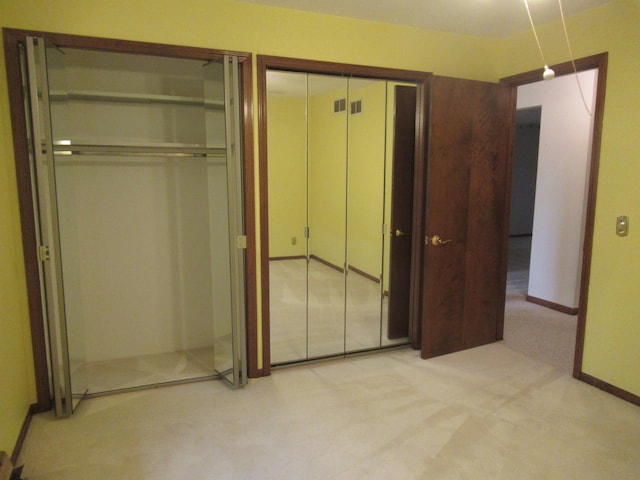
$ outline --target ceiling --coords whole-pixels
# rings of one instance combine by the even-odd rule
[[[312,12],[415,27],[485,37],[505,37],[530,28],[524,0],[241,0],[250,3],[308,11]],[[561,2],[566,17],[595,6],[607,3],[609,0],[528,0],[532,16],[536,26],[561,19],[559,4]]]

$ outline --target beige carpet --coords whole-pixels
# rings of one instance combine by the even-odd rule
[[[222,382],[211,381],[85,400],[71,419],[56,420],[50,412],[34,416],[19,461],[25,464],[24,478],[36,480],[388,480],[638,480],[640,471],[640,408],[576,380],[552,366],[518,353],[500,342],[424,361],[416,351],[408,349],[276,370],[271,376],[253,380],[245,389],[231,390]]]
[[[526,301],[528,278],[531,237],[518,237],[510,239],[509,264],[505,310],[504,341],[505,346],[555,366],[567,373],[572,373],[577,323],[577,316],[567,315]]]

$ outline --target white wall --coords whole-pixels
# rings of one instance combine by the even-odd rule
[[[224,160],[214,158],[102,156],[74,156],[57,158],[56,170],[70,357],[74,362],[106,360],[213,346],[214,326],[219,337],[230,333],[228,209]],[[54,125],[68,120],[66,133],[73,143],[120,144],[192,144],[224,146],[224,125],[222,111],[204,108],[204,89],[208,98],[221,95],[215,80],[220,72],[209,72],[205,81],[201,62],[78,51],[68,51],[66,77],[70,90],[186,96],[203,99],[203,105],[157,104],[71,100],[65,115],[65,105],[60,102],[55,106]]]
[[[586,198],[593,119],[588,115],[581,98],[575,75],[567,75],[547,82],[543,81],[519,87],[518,92],[517,109],[542,105],[538,167],[528,295],[574,309],[578,306]],[[597,70],[579,73],[582,88],[591,112],[594,105]]]

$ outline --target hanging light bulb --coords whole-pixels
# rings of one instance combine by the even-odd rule
[[[555,78],[555,74],[554,70],[549,67],[547,65],[544,66],[543,79],[546,80],[551,80]]]

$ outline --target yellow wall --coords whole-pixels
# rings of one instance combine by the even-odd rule
[[[333,113],[334,100],[347,98],[347,83],[345,79],[344,87],[327,93],[310,97],[309,102],[309,192],[309,225],[310,229],[309,254],[315,256],[341,268],[345,266],[346,220],[345,200],[346,196],[347,134],[347,112]]]
[[[357,79],[350,82],[349,102],[362,100],[362,113],[349,116],[348,137],[348,261],[349,265],[379,279],[382,272],[382,230],[384,207],[386,106],[386,81],[379,81],[361,88]]]
[[[13,166],[11,145],[12,141],[8,115],[8,103],[6,91],[5,74],[0,81],[0,109],[2,113],[0,119],[0,318],[0,449],[11,453],[30,404],[35,402],[35,395],[33,377],[33,367],[23,264],[15,174]],[[1,64],[5,54],[0,53]]]
[[[306,224],[307,140],[306,115],[306,97],[287,97],[274,95],[268,97],[268,156],[269,160],[268,171],[269,257],[285,257],[306,255],[306,242],[304,236],[304,228]],[[291,237],[296,237],[296,244],[292,245]]]
[[[493,80],[539,66],[535,44],[529,32],[507,39],[484,39],[258,6],[227,0],[158,0],[152,3],[123,0],[20,0],[0,0],[0,26],[245,51],[257,53],[430,71],[440,74],[483,80]],[[608,4],[568,19],[569,30],[577,57],[609,50],[610,60],[598,197],[584,367],[585,372],[640,395],[640,356],[638,346],[640,322],[640,299],[636,291],[640,271],[637,227],[640,210],[636,189],[640,172],[638,120],[640,73],[639,4],[637,0],[614,0]],[[3,342],[0,352],[0,374],[8,376],[11,388],[0,388],[0,449],[11,450],[28,405],[34,398],[25,288],[8,105],[6,78],[3,72],[0,76],[0,223],[0,326]],[[550,63],[569,59],[562,42],[560,24],[539,30]],[[613,236],[615,216],[627,213],[631,218],[631,235],[623,239]],[[5,72],[4,59],[0,57],[0,71]]]
[[[638,197],[638,180],[640,176],[640,89],[640,2],[636,0],[615,0],[607,4],[569,18],[567,24],[570,39],[575,56],[582,57],[608,51],[609,59],[596,211],[591,278],[589,292],[583,367],[584,372],[640,396],[640,297],[637,292],[640,275],[640,201]],[[532,33],[524,33],[504,41],[499,53],[503,60],[497,73],[501,77],[541,67]],[[538,32],[547,61],[552,64],[569,60],[561,24],[557,23],[540,28]],[[630,235],[623,238],[615,236],[615,222],[618,215],[630,216]]]

